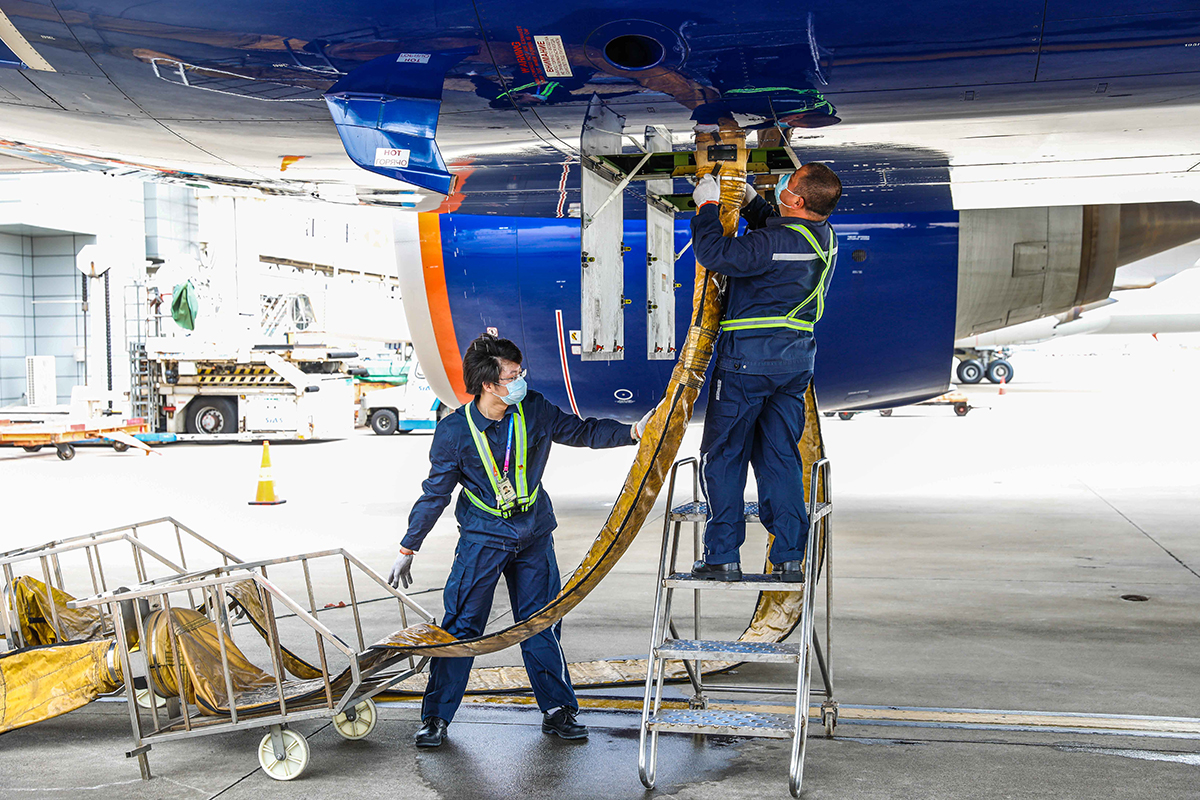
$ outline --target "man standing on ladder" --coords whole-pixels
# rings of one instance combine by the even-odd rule
[[[823,313],[825,296],[836,263],[837,239],[827,220],[841,198],[842,186],[836,174],[822,163],[809,163],[780,179],[775,191],[780,216],[773,216],[771,206],[747,183],[741,213],[751,229],[741,237],[724,237],[718,211],[720,188],[711,174],[698,181],[693,196],[698,211],[691,224],[696,262],[729,278],[701,445],[702,487],[708,506],[703,559],[692,567],[695,578],[726,581],[741,580],[739,548],[745,540],[744,495],[748,464],[753,464],[758,484],[760,520],[775,538],[768,557],[783,582],[804,582],[802,563],[808,524],[804,501],[802,463],[798,447],[805,421],[804,395],[813,375],[816,346],[812,329]]]
[[[641,438],[651,413],[633,425],[605,419],[582,419],[565,413],[538,393],[526,390],[521,351],[513,342],[485,334],[471,343],[462,362],[465,389],[476,397],[439,422],[430,449],[431,472],[409,516],[408,530],[387,580],[394,587],[410,585],[413,557],[449,502],[456,486],[462,485],[455,511],[460,537],[451,571],[444,588],[442,628],[459,640],[483,635],[500,575],[505,576],[515,621],[520,622],[541,609],[560,592],[561,582],[551,535],[557,524],[549,496],[540,486],[552,441],[578,447],[607,448],[634,444]],[[576,721],[578,705],[560,642],[561,622],[520,643],[524,665],[543,716],[542,731],[568,739],[586,739],[589,730]],[[439,747],[466,690],[473,657],[432,658],[422,706],[422,726],[414,738],[417,747]]]

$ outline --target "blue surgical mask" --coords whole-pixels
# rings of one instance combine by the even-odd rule
[[[782,193],[785,187],[787,187],[793,175],[795,175],[795,170],[785,176],[782,176],[775,186],[775,197],[777,205],[781,208],[786,205],[790,206],[791,204],[785,204],[782,198]]]
[[[527,390],[527,384],[524,376],[515,379],[506,385],[508,394],[500,398],[508,405],[514,405],[520,402],[525,398]]]

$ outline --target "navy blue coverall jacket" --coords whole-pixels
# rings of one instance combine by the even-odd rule
[[[523,620],[546,605],[562,588],[551,535],[556,525],[551,499],[543,486],[533,508],[504,520],[479,509],[461,492],[454,512],[461,532],[452,569],[444,589],[441,627],[459,640],[482,636],[490,613],[494,592],[501,575],[505,576],[515,621]],[[402,547],[417,551],[460,483],[492,507],[498,505],[465,417],[470,412],[478,429],[485,435],[498,466],[503,469],[508,430],[517,406],[509,406],[502,420],[487,419],[471,401],[438,423],[430,451],[431,468],[420,499],[413,505]],[[563,412],[532,389],[521,403],[526,419],[528,450],[526,468],[529,491],[541,483],[552,442],[580,447],[605,448],[634,444],[629,425],[612,420],[576,417]],[[523,661],[542,712],[557,707],[578,707],[559,640],[558,624],[521,643]],[[464,694],[473,658],[433,658],[421,716],[452,720]]]
[[[705,531],[705,561],[716,565],[740,561],[739,550],[745,538],[744,493],[749,464],[754,466],[759,492],[759,516],[775,538],[768,558],[777,564],[802,558],[809,523],[803,500],[803,468],[797,446],[804,428],[804,394],[813,374],[816,346],[812,331],[775,328],[723,331],[718,340],[701,447],[702,484],[710,510]],[[759,196],[741,211],[749,229],[742,237],[724,237],[716,204],[702,206],[692,221],[693,250],[700,265],[729,277],[723,320],[786,316],[818,286],[825,265],[806,238],[788,225],[804,225],[827,253],[833,236],[829,223],[774,216],[772,206]],[[803,321],[815,321],[815,302],[796,316]],[[825,284],[827,290],[836,257],[835,246]]]

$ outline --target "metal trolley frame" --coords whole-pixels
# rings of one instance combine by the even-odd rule
[[[59,642],[66,640],[51,589],[80,597],[108,592],[111,575],[106,575],[102,553],[111,556],[123,541],[129,545],[128,553],[137,581],[142,584],[150,579],[151,566],[156,565],[171,576],[189,571],[186,543],[200,549],[203,561],[228,565],[240,563],[240,559],[172,517],[162,517],[0,553],[0,575],[10,594],[18,573],[34,575],[33,561],[45,587],[46,599],[51,618],[47,621],[53,628]],[[85,555],[90,576],[90,588],[78,587],[73,591],[64,578],[62,556],[79,552]],[[7,651],[28,646],[9,602],[0,599],[0,623],[3,627]],[[171,525],[176,546],[169,556],[150,546],[141,536],[148,531],[161,531]],[[115,629],[111,615],[101,606],[102,636],[113,636]],[[193,552],[193,567],[198,566]]]
[[[126,757],[137,757],[143,778],[150,779],[147,754],[153,743],[222,733],[241,727],[269,727],[258,748],[259,762],[269,776],[282,781],[297,778],[307,766],[310,754],[306,740],[287,725],[303,719],[332,718],[336,730],[347,739],[362,739],[374,729],[378,714],[371,698],[421,671],[428,659],[409,658],[366,669],[359,661],[368,653],[354,573],[355,569],[398,602],[402,626],[407,627],[407,610],[432,623],[432,615],[350,553],[336,549],[274,559],[234,564],[147,582],[128,590],[109,591],[68,604],[73,608],[104,607],[113,620],[135,748]],[[133,642],[148,642],[144,619],[153,608],[166,610],[183,608],[202,609],[215,624],[221,661],[221,680],[231,709],[224,715],[202,714],[199,706],[186,701],[187,691],[169,697],[152,682],[151,647],[139,647]],[[274,681],[274,698],[252,711],[239,711],[229,661],[232,631],[229,607],[229,585],[252,580],[264,613],[266,638]],[[319,620],[310,562],[337,559],[344,571],[354,625],[354,648]],[[284,657],[279,632],[277,606],[312,630],[319,659],[320,679],[294,681],[284,678]],[[307,603],[297,602],[269,578],[269,570],[288,564],[301,565]],[[145,677],[158,698],[143,707],[136,702],[132,677]],[[170,666],[177,687],[185,687],[185,673],[178,657]],[[330,656],[345,658],[349,667],[340,677],[331,670]],[[180,653],[176,625],[165,625],[172,653]],[[286,690],[303,683],[308,690],[302,698],[289,700]],[[187,606],[177,596],[187,593]],[[199,607],[192,599],[198,595],[202,601]]]

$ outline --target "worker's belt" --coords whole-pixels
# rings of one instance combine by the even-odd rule
[[[490,483],[496,505],[489,505],[464,485],[463,491],[474,506],[494,516],[504,519],[531,509],[536,503],[540,485],[529,491],[527,484],[527,430],[522,403],[518,403],[515,414],[510,418],[511,433],[515,433],[515,480],[512,485],[516,495],[515,500],[504,502],[500,486],[501,482],[509,480],[507,474],[502,475],[484,435],[475,424],[470,407],[464,409],[473,440],[479,454]]]
[[[784,316],[753,317],[725,320],[720,323],[720,329],[724,331],[776,328],[783,328],[801,331],[813,331],[815,323],[823,316],[826,282],[837,253],[837,242],[836,235],[831,228],[830,249],[824,252],[809,229],[801,225],[787,225],[785,226],[799,232],[807,239],[814,250],[814,254],[776,254],[774,260],[820,260],[824,265],[817,285],[807,297]],[[815,312],[814,321],[799,320],[799,315],[815,302]]]

